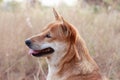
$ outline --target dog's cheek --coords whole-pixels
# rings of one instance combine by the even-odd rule
[[[51,43],[55,41],[57,39],[53,37],[51,38],[45,38],[44,41],[45,42]]]

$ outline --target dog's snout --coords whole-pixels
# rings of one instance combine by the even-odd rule
[[[25,44],[28,46],[32,45],[31,44],[31,41],[29,40],[25,40]]]

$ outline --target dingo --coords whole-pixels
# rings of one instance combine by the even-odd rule
[[[55,17],[56,21],[50,24],[45,28],[44,28],[40,34],[33,36],[25,41],[26,44],[30,49],[29,53],[34,56],[37,57],[46,57],[46,58],[48,65],[48,73],[47,80],[103,80],[101,74],[97,65],[90,55],[84,41],[79,34],[75,27],[62,18],[55,10],[54,8],[53,10]]]

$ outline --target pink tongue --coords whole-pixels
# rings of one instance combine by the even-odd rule
[[[40,52],[30,49],[29,52],[30,56],[32,54],[36,54]]]

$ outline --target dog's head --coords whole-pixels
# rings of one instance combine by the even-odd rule
[[[53,54],[62,53],[60,54],[64,53],[67,48],[68,48],[69,44],[73,44],[75,43],[77,34],[75,28],[70,24],[63,19],[62,16],[59,15],[55,10],[54,8],[53,10],[55,17],[56,21],[52,23],[50,23],[47,27],[42,30],[40,34],[33,36],[32,37],[27,39],[25,42],[26,44],[30,49],[29,53],[33,55],[34,56],[38,57],[43,56],[48,56]]]

